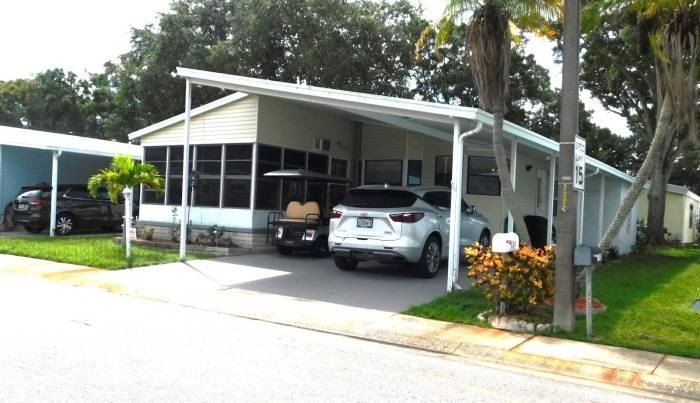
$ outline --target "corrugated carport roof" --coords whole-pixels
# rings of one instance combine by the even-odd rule
[[[0,145],[5,145],[38,149],[69,152],[74,153],[107,157],[112,157],[116,155],[129,155],[135,159],[141,160],[142,156],[142,146],[78,136],[4,126],[0,126]]]
[[[452,125],[455,119],[482,123],[486,126],[492,127],[494,119],[492,115],[479,109],[453,105],[369,94],[260,79],[178,67],[177,75],[190,80],[192,84],[223,88],[250,94],[267,96],[314,104],[381,120],[383,118],[385,122],[400,127],[451,141]],[[559,153],[559,143],[510,122],[506,121],[504,125],[505,136],[542,152],[555,155]],[[633,182],[633,177],[594,158],[587,156],[587,165],[628,182]]]

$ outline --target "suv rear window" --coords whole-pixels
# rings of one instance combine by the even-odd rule
[[[418,197],[417,195],[411,192],[400,190],[366,189],[352,189],[348,194],[341,204],[348,207],[371,208],[392,208],[409,207],[414,204]]]
[[[36,198],[41,196],[42,190],[28,190],[30,191],[25,191],[19,195],[18,194],[18,198]]]

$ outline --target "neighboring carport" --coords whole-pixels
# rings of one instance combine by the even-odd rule
[[[463,193],[461,189],[465,182],[463,148],[490,148],[493,116],[478,109],[345,91],[243,77],[178,67],[177,74],[186,79],[185,99],[184,154],[182,194],[186,195],[189,188],[186,169],[188,162],[191,90],[192,85],[212,86],[250,94],[277,98],[319,109],[331,109],[360,121],[375,121],[446,141],[452,142],[452,172],[461,179],[451,183],[452,206],[458,206]],[[504,126],[505,147],[510,150],[511,170],[510,174],[517,193],[520,189],[515,182],[518,153],[529,153],[549,162],[546,210],[549,224],[553,222],[556,208],[554,198],[556,160],[560,144],[507,121]],[[456,281],[460,250],[459,244],[461,215],[458,208],[452,208],[450,214],[451,230],[449,242],[450,249],[447,289],[452,290]],[[590,174],[601,174],[620,182],[630,182],[632,178],[625,174],[592,158],[586,157]],[[619,203],[619,198],[607,200],[613,194],[609,192],[593,200],[599,211],[605,205]],[[584,224],[584,204],[582,196],[579,206],[579,222]],[[180,253],[184,256],[186,245],[184,235],[181,235]],[[181,234],[186,234],[186,220],[181,220]],[[184,196],[181,213],[185,215],[188,207]],[[492,223],[494,232],[501,232],[500,223]],[[513,230],[513,219],[508,219],[506,230]],[[596,212],[596,228],[604,220]],[[552,243],[551,228],[547,240]],[[584,231],[578,231],[581,238]],[[589,203],[588,208],[594,207]]]
[[[138,160],[142,160],[142,148],[139,146],[112,141],[12,127],[0,126],[0,201],[3,206],[12,201],[22,186],[33,185],[39,183],[50,183],[52,187],[51,206],[50,235],[53,236],[55,228],[57,191],[58,184],[84,184],[90,176],[100,169],[107,167],[115,155],[124,154]]]

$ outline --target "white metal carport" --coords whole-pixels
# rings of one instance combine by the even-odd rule
[[[51,199],[50,236],[54,236],[56,221],[56,215],[57,193],[59,173],[59,162],[62,154],[67,153],[83,158],[98,157],[106,157],[110,158],[116,155],[128,155],[137,160],[142,160],[142,147],[135,145],[92,138],[12,127],[0,126],[0,146],[8,146],[31,150],[42,150],[50,152],[52,156],[50,173],[52,190]],[[38,161],[24,161],[25,164],[36,164]],[[3,177],[12,173],[2,172]],[[93,173],[88,171],[86,175]]]
[[[320,108],[328,108],[367,119],[371,119],[418,133],[453,142],[452,161],[452,206],[450,220],[452,229],[449,240],[448,291],[454,288],[459,261],[459,232],[461,216],[457,207],[461,199],[463,164],[461,141],[467,146],[491,146],[491,129],[494,116],[478,109],[345,91],[258,79],[183,68],[177,68],[177,74],[186,79],[183,170],[180,253],[183,258],[186,252],[187,212],[188,176],[191,90],[192,84],[222,88],[249,94],[273,97],[310,105]],[[560,144],[509,122],[504,123],[504,135],[511,151],[511,161],[515,162],[521,145],[547,157],[550,162],[548,213],[548,222],[552,224],[554,209],[554,174]],[[631,181],[631,177],[592,158],[587,157],[588,166],[627,181]],[[512,162],[510,175],[516,188],[515,177],[516,164]],[[508,219],[508,229],[513,229],[513,221]],[[547,238],[551,242],[551,230]],[[256,193],[254,187],[250,193]]]

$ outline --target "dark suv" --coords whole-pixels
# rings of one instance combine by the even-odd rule
[[[66,235],[72,232],[76,228],[97,227],[106,230],[113,230],[121,225],[124,211],[123,199],[119,204],[115,204],[110,201],[106,189],[100,189],[96,198],[92,197],[85,185],[59,185],[57,197],[56,222],[56,234]],[[22,188],[13,203],[13,219],[16,224],[23,225],[28,232],[39,233],[48,227],[50,219],[51,185],[40,184],[33,186],[26,186]]]

